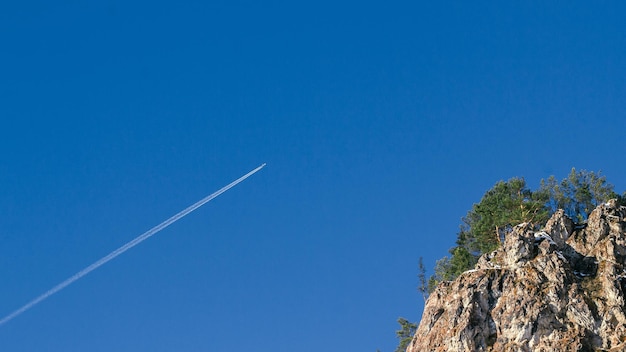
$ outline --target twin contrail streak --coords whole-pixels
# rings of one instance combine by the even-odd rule
[[[258,171],[266,165],[265,163],[241,177],[183,210],[149,230],[127,243],[90,265],[75,274],[10,314],[0,320],[0,325],[4,324],[23,313],[37,304],[54,294],[60,291],[89,273],[115,258],[135,246],[187,215],[195,210],[228,190]]]

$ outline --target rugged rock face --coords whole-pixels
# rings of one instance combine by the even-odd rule
[[[481,257],[475,269],[465,272],[452,282],[444,282],[431,294],[426,304],[421,322],[407,352],[450,351],[626,351],[626,310],[624,294],[626,290],[626,207],[618,207],[614,200],[597,207],[590,215],[586,226],[576,226],[561,210],[554,214],[542,231],[536,232],[527,224],[518,225],[506,238],[499,250]]]

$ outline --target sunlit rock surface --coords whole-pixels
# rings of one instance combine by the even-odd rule
[[[443,351],[626,351],[626,312],[624,294],[626,287],[625,261],[626,257],[626,207],[618,207],[614,200],[597,207],[590,215],[586,226],[576,226],[561,210],[554,214],[543,230],[538,232],[526,224],[516,226],[497,251],[482,256],[475,269],[466,272],[453,281],[442,283],[429,297],[419,326],[407,352]]]

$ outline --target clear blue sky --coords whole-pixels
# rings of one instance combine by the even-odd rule
[[[180,210],[266,161],[267,167],[207,205],[0,328],[1,351],[372,351],[393,352],[397,317],[419,320],[424,302],[416,290],[418,257],[423,256],[429,269],[453,245],[462,215],[498,180],[523,175],[533,188],[546,176],[564,177],[572,167],[603,172],[621,193],[625,188],[624,138],[626,110],[626,9],[624,2],[490,2],[363,2],[221,1],[181,2],[112,0],[97,3],[5,1],[0,6],[0,315],[5,315]]]

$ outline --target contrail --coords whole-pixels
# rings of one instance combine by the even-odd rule
[[[0,325],[4,324],[23,313],[37,304],[65,288],[79,279],[135,246],[187,215],[195,210],[228,190],[258,171],[266,165],[264,162],[263,164],[227,185],[183,210],[149,230],[100,259],[49,290],[0,320]]]

